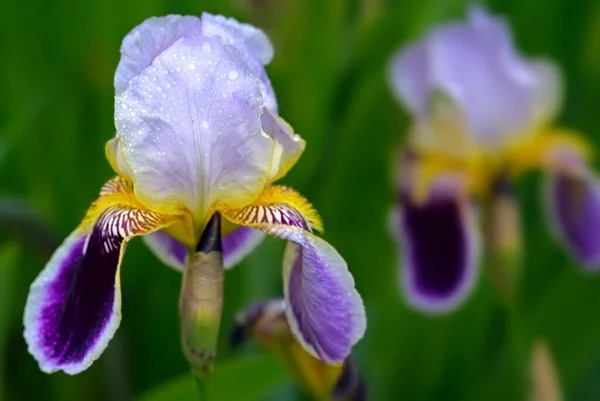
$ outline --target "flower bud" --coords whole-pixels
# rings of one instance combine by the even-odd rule
[[[179,308],[181,323],[181,340],[185,356],[197,375],[204,376],[210,371],[216,352],[222,309],[224,274],[220,215],[217,213],[211,218],[204,231],[199,242],[195,253],[188,258],[184,272],[179,304]]]

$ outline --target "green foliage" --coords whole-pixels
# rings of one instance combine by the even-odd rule
[[[206,392],[204,401],[254,401],[268,396],[273,389],[286,383],[289,377],[282,362],[273,356],[264,355],[260,356],[243,356],[215,366],[214,372],[206,381]],[[161,385],[140,398],[139,401],[185,401],[199,399],[197,386],[191,372]]]
[[[397,251],[388,233],[388,214],[394,198],[392,157],[407,128],[406,117],[390,92],[385,72],[391,53],[437,23],[463,14],[467,0],[143,0],[37,1],[27,3],[13,0],[0,2],[0,35],[3,53],[0,76],[0,195],[19,199],[34,210],[41,227],[30,236],[5,225],[0,227],[0,396],[7,400],[190,400],[197,396],[179,345],[177,306],[180,276],[161,266],[137,240],[129,247],[122,270],[123,323],[105,355],[90,369],[79,376],[43,375],[27,352],[22,336],[22,313],[28,287],[46,261],[55,231],[63,238],[76,226],[101,185],[112,174],[104,156],[104,143],[114,134],[112,80],[122,36],[147,17],[169,13],[198,14],[203,10],[235,16],[264,28],[275,43],[276,55],[268,70],[278,95],[281,113],[308,142],[306,153],[283,183],[294,186],[313,202],[325,220],[325,236],[346,258],[368,309],[368,332],[355,351],[374,400],[523,400],[523,375],[513,370],[515,360],[526,360],[526,354],[512,355],[510,341],[519,335],[526,344],[534,337],[545,337],[554,355],[559,375],[569,400],[588,401],[600,399],[600,318],[600,276],[583,274],[548,234],[540,201],[541,177],[530,176],[518,186],[524,215],[524,267],[519,309],[507,316],[483,273],[477,291],[460,311],[445,317],[426,317],[407,308],[397,287]],[[590,141],[600,147],[600,38],[600,4],[593,0],[493,0],[488,6],[509,18],[517,42],[527,53],[555,58],[563,68],[568,90],[560,122],[587,133]],[[227,273],[222,335],[217,366],[211,381],[212,400],[294,399],[299,389],[280,391],[281,385],[289,380],[283,368],[270,357],[250,357],[228,350],[225,339],[236,311],[254,299],[280,295],[283,242],[268,238],[242,265]],[[515,316],[528,326],[521,332],[508,329]],[[16,249],[12,238],[24,240]]]

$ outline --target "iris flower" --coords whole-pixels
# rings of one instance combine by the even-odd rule
[[[588,269],[600,268],[600,238],[595,232],[600,223],[600,186],[589,166],[590,148],[576,132],[551,125],[562,103],[562,85],[559,69],[549,61],[524,57],[516,50],[507,23],[477,5],[469,10],[467,21],[449,23],[439,27],[395,55],[390,65],[391,87],[412,119],[408,143],[403,149],[398,170],[398,200],[392,224],[401,250],[401,284],[410,304],[424,311],[435,312],[447,311],[460,304],[471,292],[477,279],[482,247],[478,214],[484,211],[480,207],[492,196],[495,182],[511,183],[522,173],[533,168],[542,169],[546,177],[543,197],[551,229],[568,250]]]
[[[318,400],[347,401],[365,401],[367,397],[364,381],[352,356],[348,357],[342,364],[329,365],[307,353],[296,340],[285,317],[285,302],[280,298],[256,302],[237,314],[234,326],[230,334],[230,345],[237,347],[250,338],[283,359],[303,386]]]
[[[171,266],[182,268],[188,255],[193,253],[208,221],[218,213],[222,216],[223,253],[226,266],[231,266],[251,250],[265,233],[288,241],[283,264],[286,316],[296,338],[308,352],[329,363],[342,362],[364,333],[366,322],[363,304],[345,262],[332,246],[313,234],[313,229],[322,230],[321,220],[311,205],[293,189],[272,184],[296,164],[306,144],[278,114],[276,99],[264,67],[273,58],[273,48],[265,34],[253,26],[205,13],[201,17],[173,15],[148,19],[129,33],[121,45],[121,58],[114,78],[116,136],[106,144],[106,156],[117,176],[106,182],[81,223],[59,247],[31,286],[24,315],[24,335],[31,353],[45,372],[63,371],[72,375],[85,370],[99,357],[116,331],[121,319],[121,306],[119,270],[127,243],[136,236],[143,236],[150,248]]]

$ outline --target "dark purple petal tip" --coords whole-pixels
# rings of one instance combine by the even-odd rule
[[[600,266],[600,185],[594,177],[583,174],[577,174],[565,172],[559,172],[549,177],[546,192],[546,198],[551,225],[555,234],[578,260],[587,268],[591,270],[598,270]]]
[[[480,240],[472,205],[451,194],[445,194],[441,196],[433,196],[423,204],[417,204],[407,196],[401,197],[399,210],[394,214],[394,225],[402,255],[401,277],[402,287],[409,303],[420,310],[433,313],[445,312],[454,309],[462,303],[474,288],[480,251]]]
[[[29,347],[29,351],[38,361],[42,370],[49,373],[60,370],[70,374],[76,374],[86,369],[99,357],[116,330],[120,322],[120,295],[118,291],[117,273],[120,254],[120,241],[109,243],[102,240],[102,236],[95,231],[90,235],[76,231],[67,238],[31,286],[24,317],[25,337]]]

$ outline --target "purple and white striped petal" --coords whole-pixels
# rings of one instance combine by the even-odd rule
[[[24,322],[24,335],[30,352],[37,360],[42,370],[48,373],[61,370],[69,374],[76,374],[86,369],[100,356],[117,329],[121,318],[121,307],[119,269],[125,245],[128,239],[164,226],[169,222],[167,218],[148,211],[114,206],[104,209],[93,226],[80,228],[73,232],[57,250],[31,286],[25,309]]]
[[[364,335],[366,328],[366,316],[363,302],[355,287],[354,280],[344,260],[330,244],[306,231],[294,228],[280,229],[278,236],[289,241],[284,256],[284,290],[286,305],[286,315],[292,331],[297,339],[308,352],[329,364],[341,363],[350,355],[352,348]]]
[[[480,253],[480,236],[476,221],[474,205],[450,191],[433,192],[424,203],[416,203],[406,194],[400,196],[399,204],[393,215],[393,230],[396,236],[401,254],[400,274],[403,291],[409,304],[425,312],[438,313],[450,311],[462,303],[472,291],[476,282]]]
[[[600,182],[587,171],[580,173],[565,171],[556,171],[551,173],[547,179],[545,195],[548,214],[552,229],[557,238],[561,241],[578,261],[586,268],[590,270],[597,270],[600,266]]]
[[[264,238],[265,234],[257,230],[247,227],[239,227],[222,238],[223,256],[223,264],[226,269],[232,268],[240,262],[254,249],[261,243]],[[163,231],[159,231],[146,235],[142,238],[146,244],[159,260],[166,265],[180,271],[184,269],[188,251],[185,245],[167,234]]]

